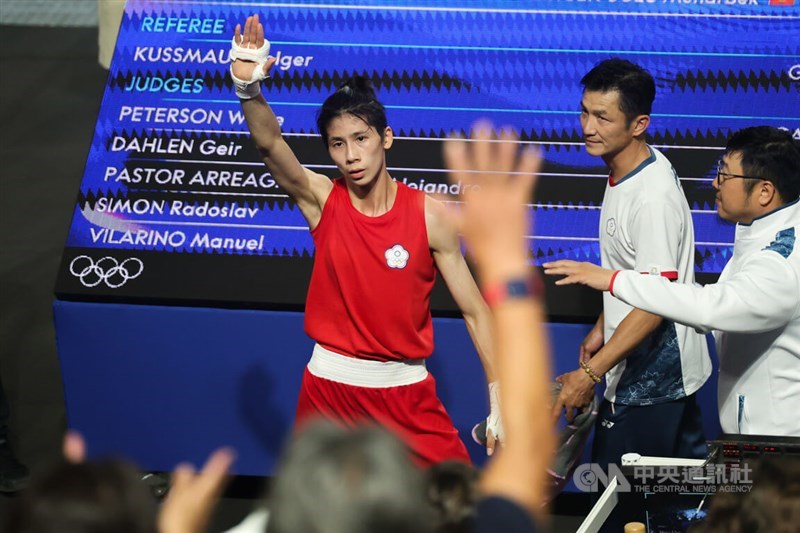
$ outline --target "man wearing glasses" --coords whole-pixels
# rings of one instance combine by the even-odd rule
[[[800,145],[787,131],[761,126],[742,129],[730,138],[713,183],[720,218],[737,223],[734,250],[717,283],[701,287],[685,284],[671,284],[655,276],[642,275],[633,271],[612,271],[587,263],[560,261],[544,264],[546,274],[566,276],[555,284],[583,284],[609,293],[630,305],[703,331],[713,330],[720,363],[718,397],[721,426],[725,433],[789,436],[800,437],[800,329],[800,212]]]

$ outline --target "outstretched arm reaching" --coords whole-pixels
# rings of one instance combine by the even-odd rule
[[[568,260],[562,260],[542,264],[546,275],[561,276],[565,276],[563,278],[555,281],[556,285],[582,284],[600,291],[608,291],[615,275],[615,270],[606,269],[588,262],[579,262]]]
[[[671,283],[659,276],[652,276],[632,271],[613,271],[590,264],[570,261],[559,261],[545,265],[546,274],[566,276],[556,284],[583,284],[598,290],[609,290],[616,297],[628,304],[702,331],[714,330],[744,332],[758,332],[771,330],[785,325],[800,307],[800,302],[797,298],[800,282],[784,257],[773,251],[765,249],[749,258],[738,271],[720,282],[702,287],[686,284]]]
[[[260,92],[260,81],[266,78],[275,61],[275,57],[267,57],[268,44],[264,36],[264,30],[257,14],[247,18],[244,27],[236,25],[232,46],[232,56],[244,56],[231,61],[231,71],[251,136],[262,158],[276,181],[295,201],[312,229],[319,223],[322,208],[332,187],[332,182],[327,177],[304,168],[283,138],[277,118]]]

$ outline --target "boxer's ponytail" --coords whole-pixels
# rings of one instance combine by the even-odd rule
[[[348,114],[358,117],[370,126],[374,127],[382,138],[387,125],[386,112],[384,106],[378,101],[373,87],[368,78],[361,76],[354,76],[341,85],[337,91],[326,99],[317,114],[317,128],[326,145],[328,140],[327,130],[331,122],[337,117]]]

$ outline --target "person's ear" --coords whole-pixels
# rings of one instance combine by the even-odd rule
[[[633,135],[637,137],[643,135],[648,127],[650,122],[650,115],[640,115],[634,118],[632,123],[633,129]]]
[[[392,146],[393,142],[393,131],[391,127],[387,126],[383,133],[383,145],[384,149],[388,150]]]
[[[768,207],[776,198],[778,192],[774,184],[770,181],[762,180],[756,189],[757,193],[757,201],[761,207]]]

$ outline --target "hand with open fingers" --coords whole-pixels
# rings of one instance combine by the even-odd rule
[[[604,335],[603,328],[596,325],[587,335],[584,339],[579,348],[579,362],[588,363],[593,356],[604,346]]]
[[[231,63],[230,70],[237,94],[241,99],[250,99],[260,94],[260,82],[269,77],[269,71],[275,63],[276,58],[269,56],[269,42],[265,39],[263,26],[260,22],[258,15],[252,15],[247,18],[243,29],[240,23],[236,25],[232,42],[230,55]]]
[[[520,151],[516,136],[510,128],[501,129],[499,135],[493,134],[493,126],[483,120],[475,125],[472,140],[450,139],[445,143],[444,154],[446,165],[450,170],[450,182],[460,184],[464,201],[456,221],[459,229],[468,243],[479,268],[491,268],[492,272],[483,272],[492,275],[495,269],[506,265],[527,264],[527,249],[523,240],[530,230],[529,211],[519,207],[529,203],[536,175],[541,163],[538,153],[528,149]]]
[[[558,420],[563,411],[567,421],[572,422],[575,417],[587,407],[590,406],[595,393],[595,383],[583,369],[576,370],[559,376],[555,380],[562,385],[561,391],[554,404],[552,414],[554,420]]]
[[[555,285],[563,285],[578,284],[585,285],[597,290],[606,291],[610,289],[612,279],[615,271],[603,268],[588,262],[579,262],[567,260],[560,260],[543,264],[544,274],[556,276],[560,275],[565,277],[556,281]]]
[[[172,475],[171,488],[159,514],[158,524],[160,533],[200,533],[206,530],[210,517],[227,481],[227,474],[234,460],[234,452],[227,448],[220,448],[211,454],[200,472],[196,473],[191,465],[185,464],[178,465]]]

